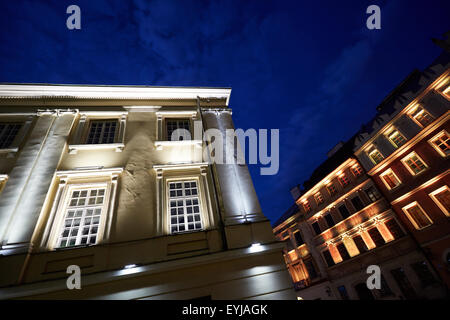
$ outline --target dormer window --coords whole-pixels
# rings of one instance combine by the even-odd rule
[[[383,161],[384,157],[376,148],[372,148],[368,153],[369,157],[375,165]]]
[[[398,148],[403,145],[406,141],[406,139],[398,130],[394,130],[387,135],[387,136],[392,145],[396,148]]]
[[[419,106],[418,106],[410,113],[410,117],[421,127],[425,127],[432,122],[433,122],[434,118],[434,117],[427,112],[423,107]]]

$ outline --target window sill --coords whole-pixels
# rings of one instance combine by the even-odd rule
[[[164,147],[177,146],[189,146],[191,145],[196,146],[201,148],[202,146],[203,141],[201,140],[181,140],[179,141],[155,141],[155,143],[154,144],[157,150],[163,150]]]
[[[94,150],[111,149],[115,149],[116,152],[122,152],[125,146],[123,143],[113,143],[109,144],[87,144],[73,145],[69,145],[69,154],[76,154],[80,150]]]

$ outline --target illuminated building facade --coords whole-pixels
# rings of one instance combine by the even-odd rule
[[[348,141],[337,145],[329,152],[327,160],[318,167],[304,184],[291,190],[296,203],[273,225],[276,238],[286,243],[285,260],[298,295],[303,299],[428,299],[448,297],[450,273],[450,180],[449,176],[450,88],[449,53],[444,53],[423,72],[415,71],[394,90],[377,108],[377,115]],[[381,271],[381,289],[369,290],[366,284],[369,275],[366,271],[369,265],[378,265]]]
[[[414,72],[381,103],[377,116],[356,139],[355,150],[356,155],[394,209],[402,223],[416,241],[443,281],[450,287],[450,180],[448,159],[450,154],[450,72],[449,53],[438,58],[432,65],[423,72]]]
[[[218,88],[44,85],[0,85],[0,298],[63,299],[191,299],[201,297],[215,299],[296,299],[282,256],[282,244],[275,241],[270,224],[262,212],[247,167],[233,164],[212,164],[203,150],[202,130],[215,128],[221,131],[234,128],[228,104],[231,90]],[[71,264],[81,267],[81,290],[66,288],[67,269]],[[184,128],[182,139],[173,139],[172,132]]]

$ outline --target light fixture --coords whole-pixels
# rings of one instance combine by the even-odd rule
[[[260,243],[253,243],[250,247],[250,252],[254,253],[255,252],[259,252],[263,250],[263,248]]]
[[[128,264],[130,265],[126,265],[125,264],[124,269],[129,269],[134,268],[138,265],[134,264]]]

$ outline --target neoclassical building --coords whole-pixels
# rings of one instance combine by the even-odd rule
[[[0,90],[0,298],[63,299],[186,299],[202,298],[221,299],[296,299],[282,255],[282,244],[275,241],[270,223],[262,213],[247,166],[240,164],[214,164],[206,151],[210,142],[202,138],[205,130],[216,129],[222,132],[234,128],[229,103],[231,89],[212,88],[3,84]],[[67,289],[67,269],[71,264],[81,268],[81,289]],[[178,129],[185,129],[176,140],[172,133]],[[223,153],[230,146],[224,140]]]

